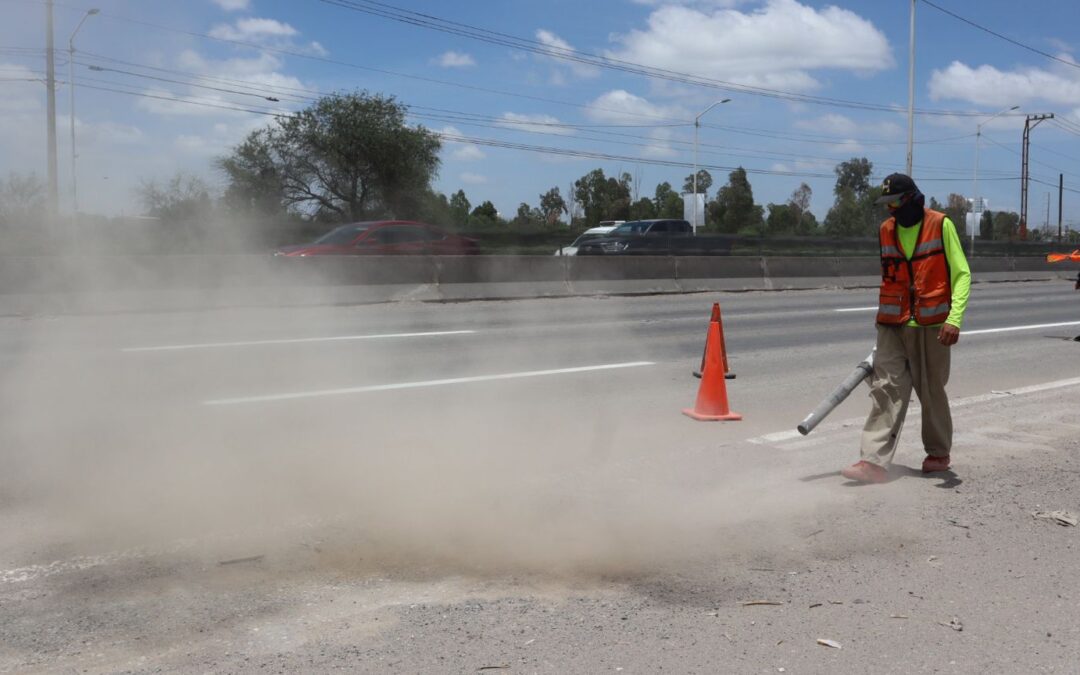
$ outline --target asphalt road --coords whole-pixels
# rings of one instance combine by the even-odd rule
[[[953,363],[951,391],[957,422],[955,471],[936,481],[914,480],[920,456],[915,409],[901,444],[893,483],[853,490],[835,472],[856,458],[859,425],[869,403],[860,389],[807,439],[793,427],[871,350],[874,291],[744,293],[0,319],[0,461],[0,672],[231,671],[469,672],[505,665],[513,672],[1010,672],[1073,672],[1080,667],[1080,615],[1066,588],[1076,532],[1030,515],[1041,507],[1080,511],[1074,471],[1080,367],[1079,294],[1061,281],[977,285]],[[720,301],[731,368],[727,395],[741,422],[698,423],[679,414],[693,404],[709,309]],[[843,649],[819,646],[816,638],[834,639]]]

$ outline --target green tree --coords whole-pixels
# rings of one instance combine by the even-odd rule
[[[984,210],[981,215],[979,223],[979,238],[989,240],[993,238],[993,213],[989,210]]]
[[[545,224],[545,218],[540,209],[531,207],[529,204],[523,202],[519,204],[515,217],[510,223],[512,227],[518,230],[539,230],[543,228]]]
[[[463,190],[460,189],[452,195],[449,201],[449,211],[451,222],[455,227],[464,227],[468,222],[471,205]]]
[[[310,106],[251,134],[227,156],[219,159],[218,166],[229,176],[229,191],[243,198],[272,202],[266,190],[280,190],[280,204],[326,221],[354,221],[383,216],[413,217],[421,207],[418,195],[423,195],[438,172],[440,141],[436,135],[422,127],[412,128],[405,124],[406,107],[390,97],[359,92],[322,97]]]
[[[713,179],[710,173],[704,169],[697,170],[697,192],[706,195],[705,199],[707,200],[708,189],[713,185]],[[692,173],[685,178],[683,189],[684,193],[694,193],[694,174]]]
[[[469,218],[469,226],[490,227],[504,224],[494,204],[490,201],[485,201],[471,211]]]
[[[954,193],[950,193],[948,197],[946,206],[944,212],[952,221],[957,228],[959,232],[967,233],[967,214],[971,211],[971,206],[967,199],[962,195]]]
[[[826,234],[833,237],[853,237],[868,236],[876,230],[867,219],[865,209],[851,188],[843,187],[837,195],[834,205],[828,212],[824,221],[824,229]]]
[[[837,178],[833,193],[838,197],[843,189],[850,189],[857,200],[864,198],[871,189],[870,180],[873,170],[873,165],[866,157],[854,158],[840,163],[834,169]]]
[[[654,195],[654,202],[656,209],[655,217],[660,218],[682,218],[684,214],[684,208],[682,196],[674,190],[670,183],[665,181],[657,186]]]
[[[23,174],[11,172],[6,179],[0,178],[0,226],[30,226],[39,224],[45,213],[46,184],[34,173]]]
[[[789,204],[779,204],[770,203],[767,206],[766,228],[769,235],[794,234],[799,223],[799,213]]]
[[[602,169],[596,169],[574,182],[574,198],[582,207],[586,226],[595,226],[600,220],[624,220],[628,217],[631,198],[631,189],[632,176],[628,173],[624,173],[618,178],[605,176]]]
[[[994,239],[1013,239],[1017,237],[1019,233],[1019,214],[1012,212],[999,211],[993,215],[993,229]]]
[[[145,181],[135,190],[144,210],[145,215],[157,218],[168,223],[186,222],[191,223],[204,223],[212,214],[214,205],[209,186],[201,177],[179,171],[163,185],[154,180]]]
[[[442,225],[452,225],[452,220],[449,202],[445,194],[428,189],[419,198],[419,208],[416,217],[423,222]]]
[[[652,219],[656,217],[656,206],[653,200],[643,196],[631,205],[629,211],[629,220],[639,220]]]
[[[724,232],[733,233],[737,232],[760,233],[764,223],[762,206],[754,204],[752,188],[748,180],[745,169],[740,167],[729,174],[728,184],[720,188],[715,199],[721,204],[723,213],[722,219],[719,223],[719,229]]]
[[[796,216],[796,222],[794,230],[794,234],[805,235],[814,234],[819,228],[816,218],[809,209],[812,197],[812,188],[804,181],[792,194],[787,203]]]
[[[558,224],[563,213],[569,213],[567,205],[560,193],[560,189],[556,186],[540,196],[539,209],[546,223],[551,226]]]
[[[245,214],[261,217],[271,217],[283,214],[289,210],[281,175],[271,147],[272,139],[270,129],[262,129],[251,133],[247,138],[233,149],[232,155],[218,159],[215,164],[227,177],[229,181],[223,196],[223,204],[229,210],[238,214]]]
[[[874,166],[867,158],[853,158],[837,165],[834,170],[837,179],[834,188],[835,201],[824,221],[825,232],[831,236],[869,236],[876,232],[881,221],[887,217],[884,208],[874,203],[881,193],[881,187],[871,186],[870,179]]]

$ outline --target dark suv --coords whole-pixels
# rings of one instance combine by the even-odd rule
[[[687,220],[664,219],[656,219],[625,222],[603,237],[589,241],[578,247],[577,255],[670,255],[685,247],[694,234],[692,226]]]

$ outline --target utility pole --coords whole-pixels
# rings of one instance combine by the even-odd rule
[[[1059,187],[1058,220],[1058,242],[1062,242],[1062,217],[1063,195],[1063,174],[1059,172]]]
[[[69,87],[71,164],[71,183],[72,215],[73,219],[77,219],[79,209],[77,187],[77,162],[75,116],[75,78],[74,71],[75,53],[74,40],[83,24],[89,17],[99,14],[99,10],[91,7],[85,14],[69,38]]]
[[[1049,235],[1050,201],[1051,193],[1047,191],[1046,196],[1046,217],[1044,227],[1044,231],[1048,237]]]
[[[915,18],[916,0],[911,0],[909,54],[909,94],[908,117],[908,131],[906,165],[906,172],[908,176],[912,176],[913,170],[913,146],[914,124],[915,68]]]
[[[53,12],[54,0],[46,0],[46,58],[47,116],[47,163],[48,197],[47,209],[51,220],[58,214],[58,182],[56,125],[55,74],[53,28]]]
[[[1054,118],[1054,113],[1049,114],[1027,115],[1025,121],[1025,125],[1023,133],[1022,150],[1021,200],[1020,229],[1019,236],[1020,240],[1025,240],[1027,232],[1029,166],[1029,154],[1030,130],[1044,120]]]

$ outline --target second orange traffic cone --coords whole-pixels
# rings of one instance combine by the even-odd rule
[[[696,402],[694,408],[682,410],[683,414],[700,421],[742,420],[742,416],[730,410],[727,397],[724,367],[723,347],[719,322],[710,321],[706,345],[706,357]]]

